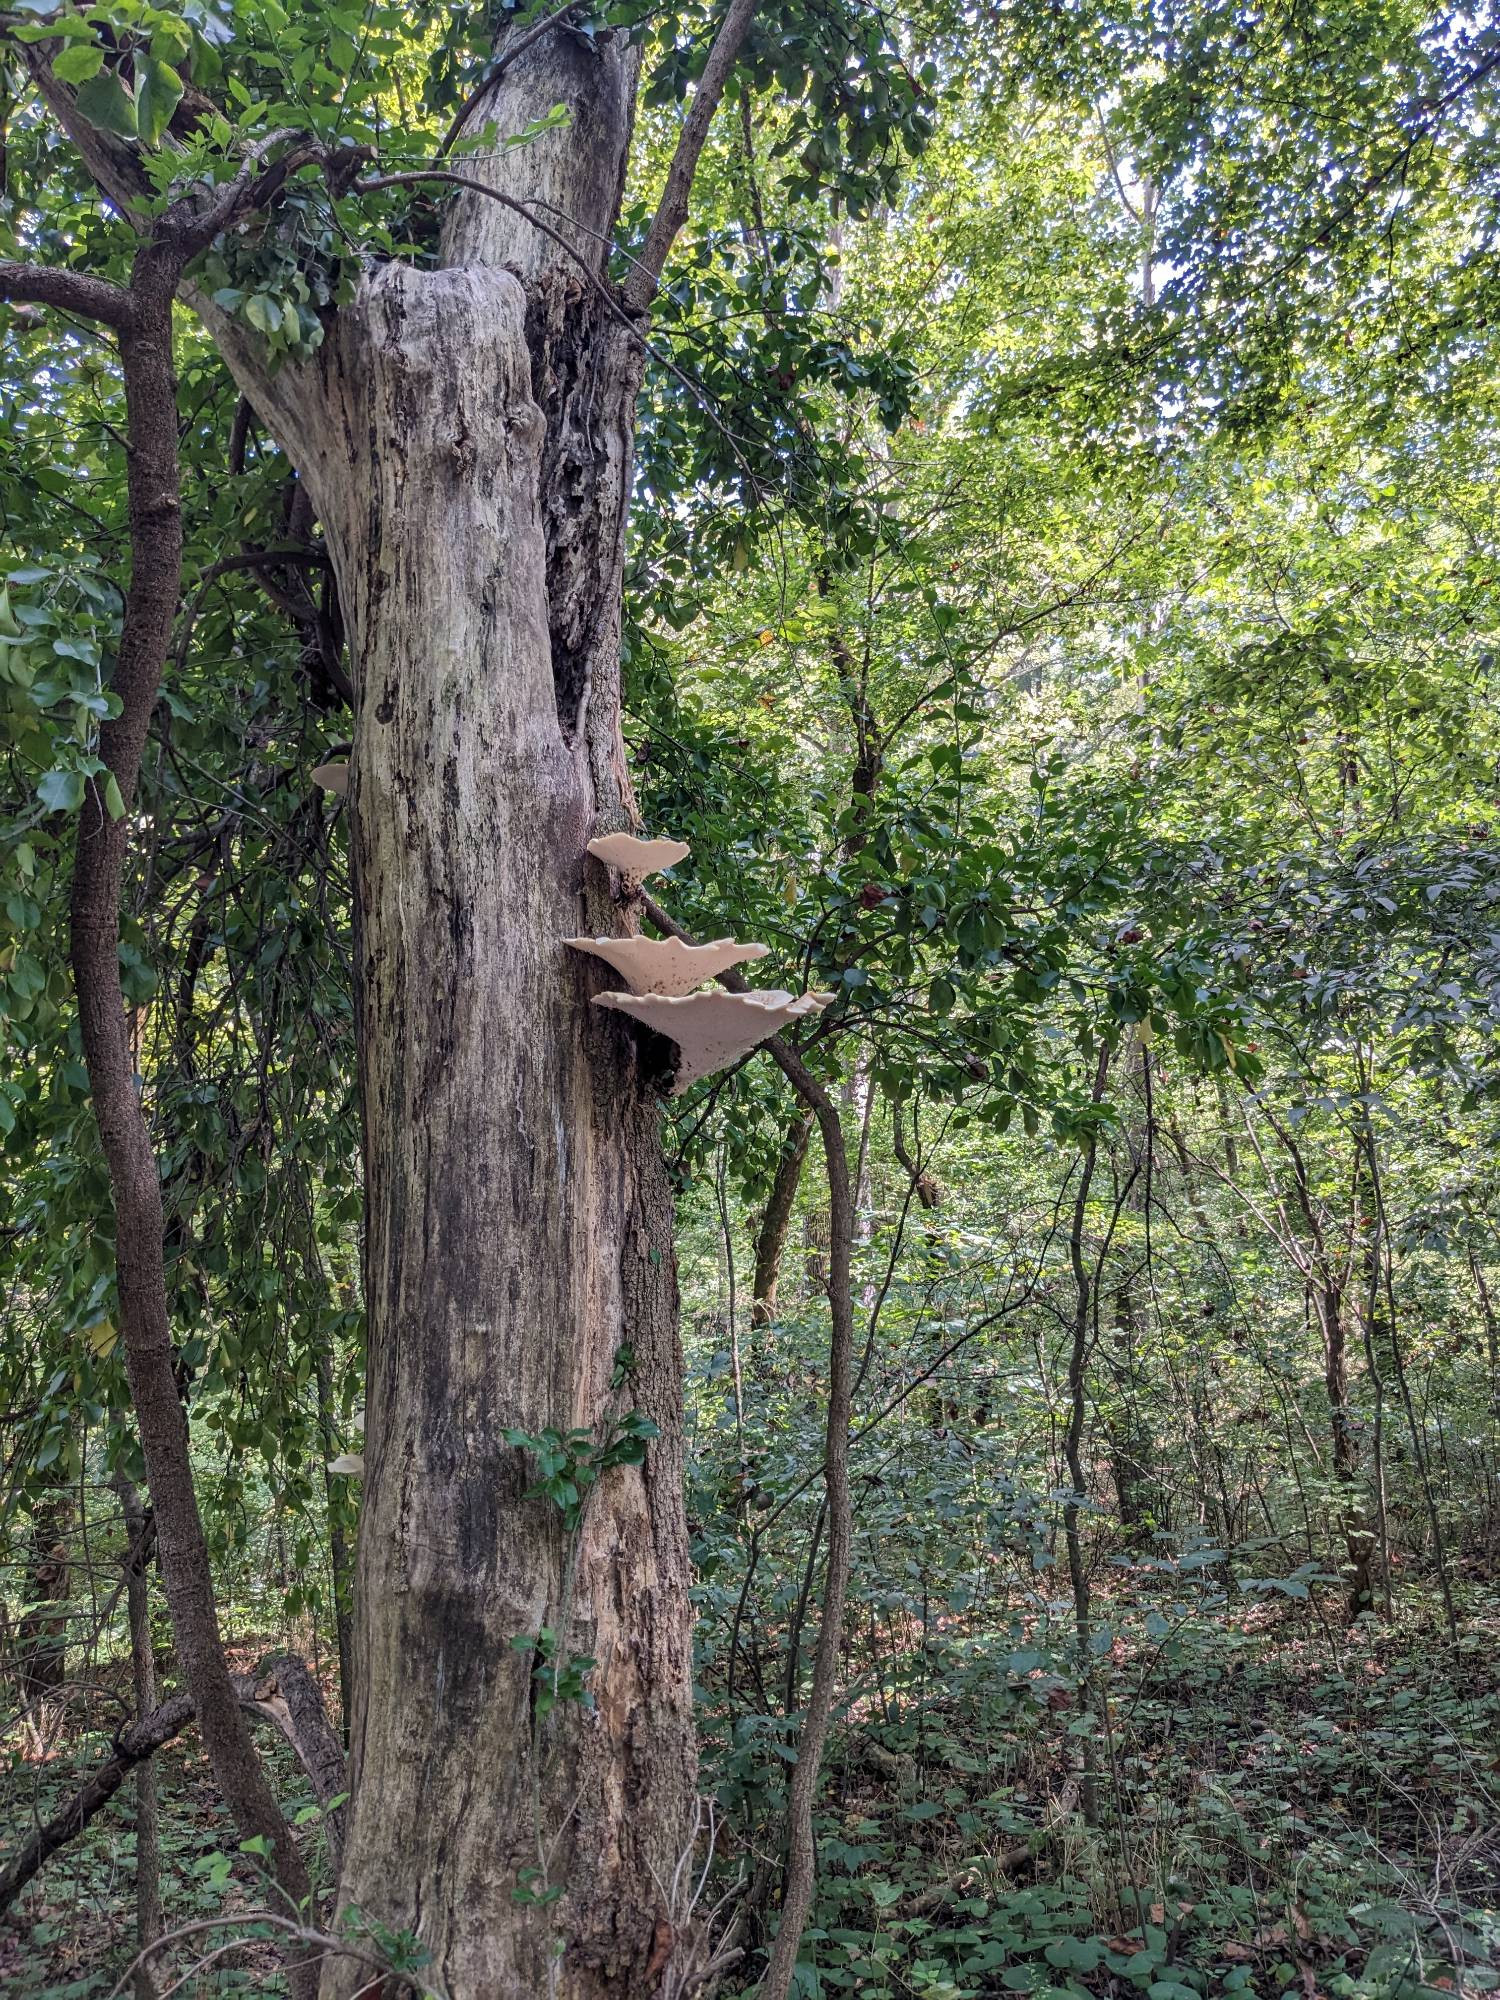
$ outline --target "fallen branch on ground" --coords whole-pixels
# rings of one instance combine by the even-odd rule
[[[273,1723],[287,1739],[323,1807],[335,1873],[343,1844],[344,1812],[340,1799],[346,1779],[343,1755],[324,1709],[320,1690],[304,1662],[284,1654],[267,1663],[261,1675],[234,1675],[233,1684],[242,1708]],[[62,1809],[40,1827],[0,1875],[0,1914],[9,1908],[21,1890],[58,1850],[79,1836],[115,1794],[133,1769],[179,1735],[196,1716],[192,1697],[182,1693],[170,1698],[117,1734],[110,1757],[77,1790]]]

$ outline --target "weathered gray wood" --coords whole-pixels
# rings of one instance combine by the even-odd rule
[[[497,204],[471,194],[448,227],[449,267],[424,273],[391,264],[366,278],[314,367],[284,372],[257,402],[297,458],[329,540],[357,669],[359,698],[350,773],[367,1204],[368,1381],[349,1818],[339,1904],[384,1927],[414,1930],[432,1955],[429,1982],[456,2000],[577,2000],[643,1991],[695,1791],[674,1251],[656,1102],[630,1031],[587,1004],[608,978],[560,940],[626,928],[604,868],[583,856],[590,836],[635,818],[619,731],[620,582],[640,349],[573,258]],[[628,135],[633,56],[607,46],[527,57],[503,93],[512,124],[558,99],[558,62],[567,68],[574,127],[521,156],[525,190],[578,215],[614,218]],[[523,1498],[535,1471],[504,1431],[597,1426],[632,1406],[661,1427],[644,1466],[608,1473],[572,1539],[551,1502]],[[539,1725],[534,1716],[535,1639],[546,1626],[564,1654],[592,1656],[591,1708],[563,1702]],[[354,1961],[325,1968],[324,1995],[348,2000],[369,1978]],[[617,1351],[635,1354],[634,1382],[610,1389]],[[527,1870],[533,1891],[562,1888],[560,1900],[516,1903]]]

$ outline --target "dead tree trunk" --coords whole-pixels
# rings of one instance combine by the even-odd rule
[[[619,203],[632,115],[636,55],[609,35],[544,39],[504,76],[484,108],[506,130],[563,101],[572,124],[481,170],[506,199],[467,188],[450,214],[439,270],[383,266],[339,315],[316,368],[249,388],[300,466],[329,539],[359,683],[350,783],[367,1210],[368,1363],[364,1494],[358,1556],[350,1817],[339,1905],[382,1927],[414,1930],[432,1956],[428,1978],[456,2000],[636,1994],[681,1917],[663,1898],[692,1822],[695,1774],[672,1207],[653,1096],[629,1031],[588,1004],[605,977],[559,940],[628,928],[608,872],[583,854],[591,836],[636,818],[620,735],[619,630],[624,529],[642,356],[629,305],[607,290],[604,249]],[[632,1406],[658,1426],[644,1465],[609,1472],[571,1533],[553,1502],[530,1493],[536,1467],[515,1435],[604,1429]],[[351,1960],[326,1971],[324,1993],[345,2000],[368,1976]],[[572,1677],[590,1696],[538,1704]],[[515,210],[508,174],[550,231]]]
[[[349,304],[327,315],[317,358],[272,369],[250,328],[195,300],[245,393],[293,460],[327,536],[358,680],[349,788],[367,1213],[368,1382],[350,1747],[352,1795],[339,1902],[371,1934],[413,1932],[430,1956],[423,1979],[456,2000],[594,2000],[645,1993],[675,1954],[686,1913],[665,1900],[695,1818],[687,1546],[672,1214],[654,1099],[628,1028],[588,1005],[604,975],[563,947],[565,936],[630,928],[619,884],[583,855],[589,837],[636,819],[620,733],[619,637],[624,537],[644,325],[713,116],[755,7],[731,0],[694,87],[655,219],[622,287],[607,275],[632,125],[639,51],[622,32],[570,34],[559,12],[499,46],[474,115],[532,139],[441,166],[355,179],[356,162],[308,140],[204,197],[203,242],[275,196],[295,164],[323,166],[340,200],[415,180],[457,188],[435,269],[371,263]],[[159,1273],[161,1205],[128,1066],[121,1066],[97,900],[124,838],[106,833],[74,927],[95,945],[79,976],[84,1023],[115,1066],[99,1109],[121,1207],[121,1284],[132,1385],[146,1446],[181,1443],[182,1411],[159,1390],[169,1346],[158,1302],[134,1303],[124,1251]],[[644,1463],[611,1469],[574,1525],[531,1489],[538,1432],[602,1433],[632,1406],[658,1427]],[[87,125],[40,55],[33,62],[43,94],[107,192],[125,208],[149,192],[133,156]],[[163,1573],[185,1656],[194,1634],[177,1525],[192,1494],[157,1490]],[[206,1738],[227,1744],[206,1644],[187,1664]],[[348,2000],[369,1978],[354,1956],[326,1962],[324,2000]]]
[[[367,447],[333,476],[330,451],[315,479],[362,677],[351,782],[368,1223],[366,1477],[358,1558],[352,1814],[340,1902],[385,1925],[417,1928],[452,1996],[540,1994],[559,1946],[561,1994],[622,1994],[644,1976],[694,1794],[687,1552],[681,1488],[681,1386],[671,1209],[652,1099],[627,1032],[588,1006],[597,979],[558,940],[620,927],[604,873],[582,855],[587,839],[632,810],[615,732],[618,560],[636,359],[575,279],[555,268],[526,281],[495,264],[422,274],[389,265],[345,315],[333,363],[342,415]],[[609,1474],[571,1538],[508,1433],[602,1428],[631,1403],[660,1428],[646,1465]],[[614,458],[590,562],[567,544],[575,394]],[[592,1711],[565,1701],[536,1721],[545,1629],[559,1659],[592,1659]],[[610,1387],[618,1353],[630,1349],[634,1374],[623,1395]],[[350,1965],[325,1990],[353,1992],[362,1974]]]

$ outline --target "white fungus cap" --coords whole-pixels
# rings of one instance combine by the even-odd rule
[[[683,996],[735,965],[766,956],[769,947],[758,943],[742,943],[728,937],[693,946],[675,938],[656,940],[636,936],[606,938],[567,938],[563,943],[605,960],[623,980],[634,995]]]
[[[643,839],[618,831],[588,841],[586,851],[604,863],[628,875],[641,876],[662,871],[688,856],[691,850],[688,844],[670,839]]]
[[[731,1065],[791,1023],[823,1009],[837,996],[830,993],[808,992],[796,997],[781,989],[760,989],[745,993],[717,991],[684,995],[607,993],[595,996],[593,1004],[626,1013],[676,1043],[681,1053],[672,1094],[677,1096],[700,1077]]]

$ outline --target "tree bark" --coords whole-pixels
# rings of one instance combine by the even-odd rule
[[[1094,1288],[1101,1266],[1090,1272],[1084,1254],[1088,1202],[1097,1163],[1097,1131],[1091,1126],[1084,1147],[1069,1236],[1069,1254],[1075,1289],[1067,1371],[1068,1415],[1063,1438],[1063,1456],[1070,1486],[1063,1508],[1064,1537],[1073,1605],[1080,1700],[1089,1711],[1095,1710],[1096,1691],[1091,1592],[1081,1529],[1082,1513],[1089,1496],[1081,1451],[1087,1412]],[[1098,1825],[1097,1751],[1092,1736],[1080,1739],[1082,1811],[1089,1827]],[[1104,1099],[1110,1056],[1107,1045],[1101,1049],[1092,1089],[1092,1104],[1097,1107]]]
[[[1314,1290],[1314,1303],[1320,1326],[1324,1359],[1324,1380],[1330,1415],[1331,1464],[1340,1489],[1340,1530],[1345,1546],[1348,1615],[1351,1620],[1374,1608],[1372,1573],[1375,1539],[1366,1516],[1360,1470],[1360,1455],[1349,1399],[1348,1366],[1348,1334],[1343,1293],[1332,1285]]]
[[[309,484],[332,551],[359,687],[349,794],[356,901],[356,996],[365,1136],[368,1357],[364,1491],[358,1555],[350,1816],[339,1903],[369,1924],[415,1932],[432,1957],[425,1978],[456,2000],[641,1994],[674,1913],[663,1898],[692,1823],[691,1629],[672,1210],[651,1083],[630,1030],[588,1003],[607,977],[560,939],[628,928],[608,872],[583,854],[593,834],[636,819],[619,730],[618,621],[640,345],[603,295],[603,246],[622,186],[636,58],[607,34],[594,47],[552,36],[506,73],[485,111],[507,129],[562,101],[573,124],[483,171],[523,173],[525,201],[569,218],[570,254],[503,204],[463,194],[445,230],[446,269],[381,268],[340,314],[318,364],[263,398]],[[506,1434],[602,1429],[631,1406],[658,1426],[644,1463],[606,1473],[572,1534],[550,1500],[529,1496],[535,1464]],[[589,1700],[536,1707],[549,1646],[553,1665],[585,1659]],[[346,2000],[368,1981],[349,1959],[326,1968],[324,1994]]]
[[[112,1482],[122,1505],[128,1540],[125,1571],[134,1696],[137,1719],[142,1723],[158,1705],[150,1616],[148,1567],[151,1536],[143,1500],[135,1485],[122,1473]],[[142,1952],[159,1938],[163,1929],[157,1787],[154,1761],[145,1757],[135,1771],[135,1846],[134,1863],[137,1949]],[[138,1965],[133,1981],[137,2000],[154,2000],[155,1985],[148,1962]]]
[[[70,908],[70,945],[82,1044],[114,1202],[117,1290],[126,1369],[148,1472],[164,1584],[182,1666],[217,1781],[243,1836],[266,1839],[278,1882],[294,1904],[311,1895],[305,1867],[256,1756],[231,1683],[218,1629],[211,1570],[193,1483],[186,1418],[177,1386],[166,1294],[160,1180],[134,1071],[118,958],[118,911],[137,777],[178,602],[182,572],[176,386],[173,370],[172,313],[181,256],[148,243],[137,255],[120,335],[128,424],[128,496],[132,565],[112,686],[121,712],[100,726],[99,754],[117,783],[123,811],[112,818],[100,783],[90,780],[79,822]],[[309,1991],[308,1975],[293,1966],[294,1992]]]
[[[751,1320],[752,1328],[763,1328],[775,1319],[780,1268],[790,1228],[791,1216],[801,1179],[812,1123],[811,1113],[803,1112],[794,1117],[788,1127],[772,1186],[756,1237]]]
[[[1156,1454],[1142,1405],[1145,1387],[1138,1354],[1134,1304],[1128,1279],[1120,1281],[1115,1292],[1114,1352],[1107,1359],[1113,1382],[1113,1397],[1099,1412],[1105,1428],[1119,1519],[1128,1547],[1147,1546],[1157,1522],[1157,1501],[1152,1489],[1150,1469]]]
[[[46,1755],[62,1711],[61,1697],[67,1678],[67,1616],[70,1570],[67,1540],[68,1493],[59,1480],[57,1489],[36,1504],[32,1519],[25,1582],[25,1606],[17,1625],[16,1668],[21,1711],[38,1756]]]
[[[771,1045],[774,1058],[815,1115],[823,1142],[829,1196],[830,1252],[828,1291],[830,1322],[828,1397],[823,1468],[828,1537],[820,1626],[813,1675],[788,1791],[786,1864],[780,1921],[762,1986],[763,2000],[787,2000],[816,1884],[816,1853],[813,1818],[825,1745],[833,1714],[852,1547],[852,1511],[849,1470],[854,1361],[852,1264],[855,1218],[853,1187],[838,1107],[801,1061],[779,1041]],[[790,1653],[795,1672],[795,1644]]]
[[[365,1925],[416,1933],[449,2000],[589,2000],[643,1993],[681,1955],[664,1892],[695,1822],[690,1609],[671,1205],[648,1066],[626,1025],[588,1006],[606,975],[561,946],[568,934],[629,929],[621,886],[583,856],[591,835],[636,821],[619,728],[619,599],[643,324],[755,0],[730,0],[686,113],[659,212],[623,289],[605,268],[624,183],[639,54],[623,34],[520,31],[483,94],[484,117],[513,133],[562,103],[567,125],[419,177],[458,183],[437,270],[377,267],[327,324],[316,360],[269,370],[252,331],[193,296],[241,387],[295,462],[325,528],[359,684],[349,792],[367,1211],[368,1389],[351,1740],[352,1803],[339,1904]],[[643,1465],[613,1467],[572,1529],[531,1489],[532,1454],[512,1440],[548,1428],[598,1435],[632,1405],[658,1427]],[[129,1234],[149,1277],[160,1262],[160,1210],[128,1067],[111,1081]],[[89,125],[37,55],[37,85],[103,188],[128,204],[144,187],[130,150]],[[203,198],[201,241],[268,201],[297,163],[326,160],[310,141]],[[167,1330],[143,1295],[130,1351],[142,1430],[182,1424],[157,1393]],[[187,1493],[157,1491],[166,1590],[182,1636],[189,1581],[171,1536]],[[369,1981],[354,1953],[325,1967],[327,2000],[345,2000]],[[207,1652],[184,1653],[204,1670],[204,1736],[225,1746]],[[588,1701],[537,1702],[549,1657],[553,1692],[587,1672]],[[345,194],[414,176],[340,177]]]

